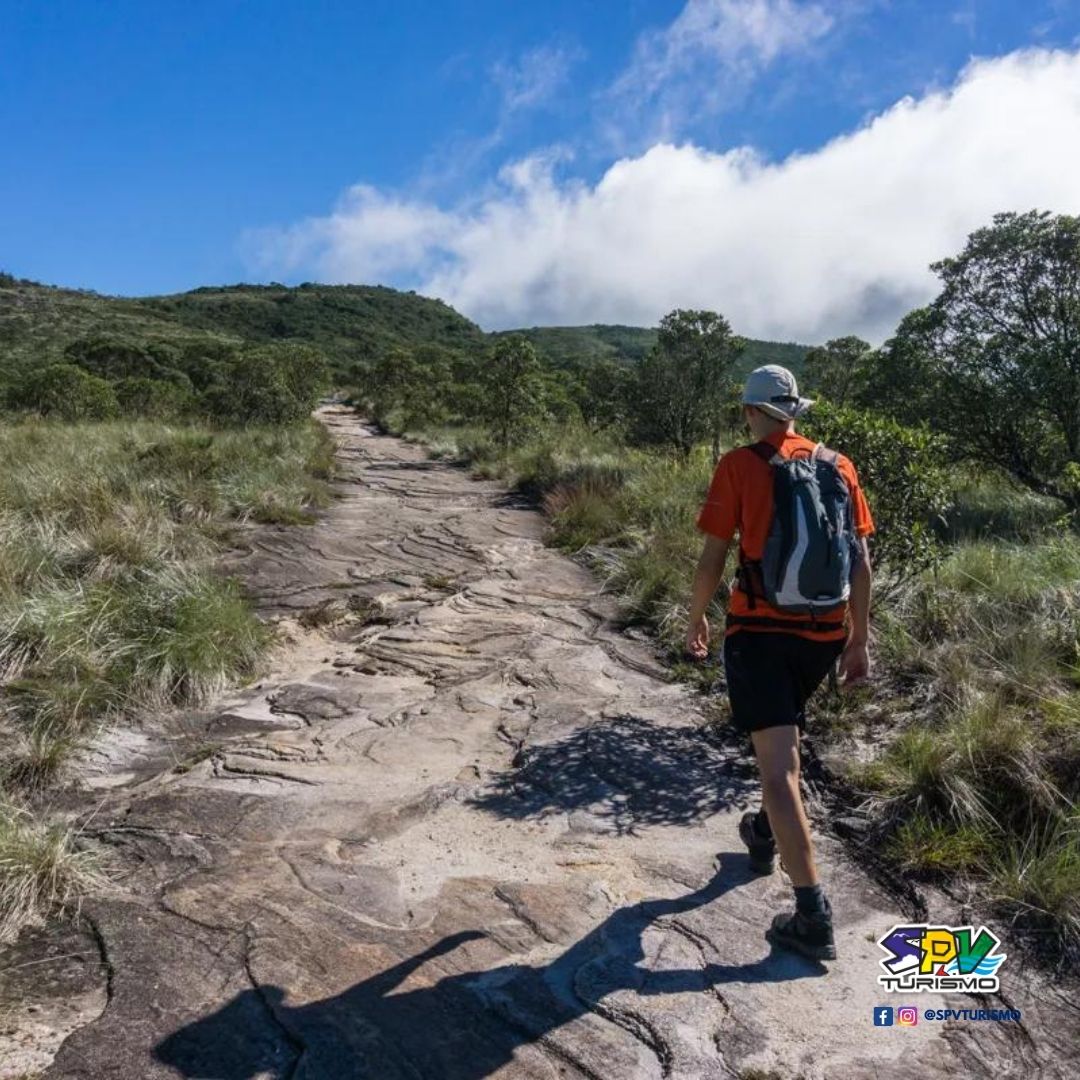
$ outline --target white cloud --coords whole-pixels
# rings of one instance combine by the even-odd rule
[[[689,0],[677,18],[666,28],[644,32],[636,43],[634,57],[604,97],[611,111],[608,131],[618,139],[620,130],[628,125],[640,132],[644,126],[653,137],[672,139],[691,121],[737,105],[742,92],[760,73],[780,57],[805,52],[834,26],[834,17],[822,4],[785,0]]]
[[[505,115],[539,107],[548,102],[566,81],[571,67],[581,57],[579,50],[547,46],[541,46],[525,52],[515,62],[501,61],[492,66],[491,76],[502,95],[502,108]]]
[[[814,151],[770,164],[745,147],[718,154],[692,145],[660,144],[613,164],[596,184],[561,179],[552,162],[536,156],[503,170],[493,190],[474,204],[444,208],[359,187],[351,190],[331,215],[253,237],[261,271],[294,275],[304,271],[330,281],[393,280],[443,298],[487,327],[604,321],[651,324],[674,306],[715,308],[729,317],[738,331],[753,336],[814,341],[850,331],[880,340],[906,310],[935,294],[928,262],[959,250],[967,233],[1001,210],[1038,207],[1060,212],[1080,212],[1080,53],[1032,50],[972,63],[951,89],[901,101],[860,128]]]

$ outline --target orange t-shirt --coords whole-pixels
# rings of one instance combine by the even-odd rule
[[[772,519],[773,505],[771,466],[746,445],[724,455],[717,464],[707,497],[697,520],[699,530],[730,542],[738,532],[742,556],[751,562],[762,558]],[[806,627],[807,616],[779,611],[760,598],[751,609],[747,595],[736,586],[732,591],[728,609],[729,615],[758,617],[804,624],[784,631],[815,640],[838,640],[845,637],[846,629],[814,630]],[[862,538],[874,533],[874,524],[854,466],[846,457],[839,455],[837,465],[850,491],[855,533]],[[812,452],[816,443],[794,432],[781,431],[765,440],[784,457]],[[777,630],[776,626],[750,627],[728,627],[729,634],[738,629]],[[846,611],[846,605],[826,616],[831,622]]]

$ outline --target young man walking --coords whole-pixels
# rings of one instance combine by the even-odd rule
[[[853,463],[796,433],[795,422],[813,403],[800,397],[792,372],[770,364],[750,373],[742,398],[744,417],[755,443],[726,453],[719,461],[697,525],[707,536],[694,581],[686,643],[689,654],[702,661],[708,656],[710,633],[706,612],[722,580],[730,546],[737,535],[739,571],[729,600],[724,648],[725,671],[734,725],[751,738],[764,791],[762,809],[744,815],[738,832],[749,850],[751,868],[763,875],[774,871],[777,848],[795,891],[795,912],[777,915],[766,935],[770,942],[818,960],[836,959],[831,909],[818,878],[808,822],[799,787],[799,739],[805,723],[804,705],[837,661],[845,686],[864,680],[869,674],[868,646],[871,568],[866,538],[875,530]]]

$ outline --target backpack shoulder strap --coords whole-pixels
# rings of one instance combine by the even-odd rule
[[[812,460],[817,461],[821,461],[838,468],[839,455],[836,451],[826,447],[819,442],[815,447],[812,456]]]
[[[763,440],[749,446],[748,448],[765,463],[771,465],[775,456],[777,455],[777,450],[771,444]]]

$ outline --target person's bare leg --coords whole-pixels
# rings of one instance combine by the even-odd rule
[[[808,820],[803,806],[799,785],[799,731],[795,725],[769,728],[753,732],[751,736],[758,764],[763,791],[763,799],[769,822],[786,871],[795,887],[818,885],[818,881]]]

